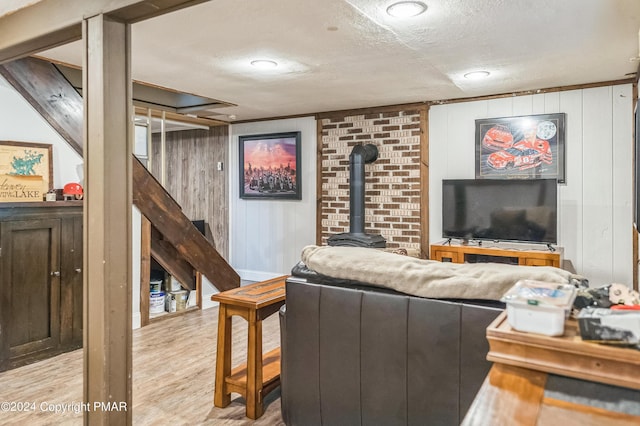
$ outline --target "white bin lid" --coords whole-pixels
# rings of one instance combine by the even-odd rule
[[[525,304],[533,306],[539,305],[544,306],[553,306],[569,310],[572,305],[576,295],[576,289],[573,285],[565,284],[552,283],[530,280],[520,280],[503,296],[502,301],[508,303]]]

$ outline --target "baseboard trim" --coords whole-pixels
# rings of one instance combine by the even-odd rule
[[[208,309],[213,307],[217,307],[219,304],[218,302],[214,301],[211,300],[211,296],[217,293],[210,293],[212,294],[204,295],[202,297],[202,305],[201,310]]]
[[[132,329],[137,329],[141,327],[141,313],[139,312],[133,312],[132,317]]]
[[[280,273],[266,272],[262,271],[244,270],[235,270],[240,276],[242,280],[255,281],[263,281],[278,277],[285,274]]]

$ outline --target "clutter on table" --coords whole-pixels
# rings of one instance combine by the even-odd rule
[[[595,288],[527,280],[520,280],[503,296],[502,301],[506,303],[507,319],[509,324],[514,330],[551,336],[563,336],[565,320],[571,317],[577,320],[582,340],[606,344],[630,347],[640,349],[640,293],[623,284],[615,283]]]

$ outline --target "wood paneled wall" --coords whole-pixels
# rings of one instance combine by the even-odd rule
[[[228,212],[228,177],[227,166],[220,171],[216,169],[218,162],[225,163],[228,156],[228,126],[217,126],[204,131],[200,129],[168,132],[165,138],[165,156],[166,168],[165,187],[182,208],[186,216],[193,220],[204,219],[211,230],[216,249],[227,260],[229,253]],[[154,134],[152,138],[151,162],[153,175],[161,182],[161,152],[160,134]]]
[[[442,213],[442,178],[475,178],[475,148],[474,141],[475,119],[561,112],[566,113],[566,183],[559,185],[558,204],[558,245],[563,246],[565,259],[570,259],[578,273],[588,277],[593,288],[616,281],[631,286],[633,281],[633,259],[632,235],[629,231],[632,220],[632,151],[633,143],[632,84],[624,84],[542,94],[432,106],[429,113],[430,187],[430,230],[431,242],[441,241]]]
[[[229,202],[231,211],[230,226],[230,262],[243,279],[256,281],[263,280],[290,273],[292,267],[299,261],[302,249],[307,245],[314,244],[316,237],[316,160],[316,121],[313,116],[287,119],[233,124],[231,130],[229,159],[230,197]],[[302,139],[301,146],[301,184],[302,200],[256,199],[239,199],[239,136],[286,132],[300,130]]]

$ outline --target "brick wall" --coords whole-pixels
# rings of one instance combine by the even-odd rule
[[[402,247],[420,249],[421,234],[420,223],[420,110],[371,113],[361,115],[327,118],[321,119],[321,174],[322,178],[321,199],[321,243],[325,244],[328,237],[334,234],[349,231],[349,155],[354,145],[371,143],[377,146],[379,151],[378,159],[374,163],[366,165],[365,208],[365,232],[382,235],[387,241],[387,247],[392,248]]]

